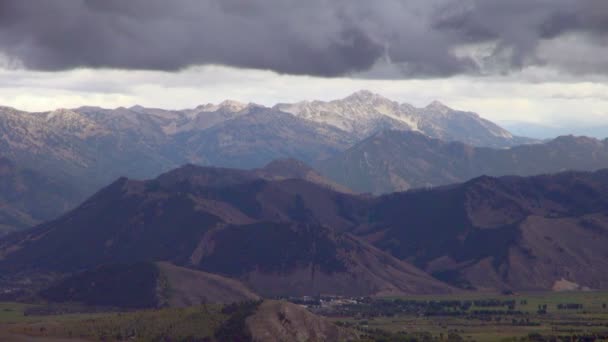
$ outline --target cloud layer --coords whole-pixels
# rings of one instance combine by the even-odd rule
[[[345,75],[373,78],[442,77],[457,75],[484,75],[503,74],[531,67],[548,68],[564,74],[608,74],[608,0],[377,0],[171,0],[59,0],[47,1],[25,0],[1,0],[0,5],[0,51],[7,65],[19,65],[32,70],[56,71],[84,67],[175,71],[195,65],[217,64],[237,67],[272,70],[281,73],[332,77]]]

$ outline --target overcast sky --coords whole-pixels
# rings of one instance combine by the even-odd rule
[[[422,106],[436,99],[456,108],[475,111],[492,120],[516,120],[565,125],[573,123],[608,124],[608,0],[309,0],[57,0],[1,0],[0,5],[0,104],[28,110],[40,110],[87,105],[108,107],[140,105],[179,109],[228,98],[267,105],[309,99],[330,99],[343,97],[358,89],[368,89],[396,100]]]

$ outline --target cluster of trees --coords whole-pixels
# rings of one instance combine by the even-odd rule
[[[245,320],[257,310],[262,301],[249,301],[230,304],[223,307],[221,313],[230,317],[227,320],[223,322],[221,326],[215,331],[214,336],[218,341],[232,341],[236,342],[245,341],[251,341],[252,337],[248,330],[246,329]]]
[[[466,316],[479,317],[495,315],[523,315],[523,311],[515,310],[517,301],[513,300],[485,299],[481,300],[415,300],[397,299],[391,300],[381,299],[363,298],[356,303],[352,303],[323,308],[319,308],[316,312],[323,315],[330,316],[343,316],[363,318],[384,317],[392,317],[398,315],[441,316]]]
[[[518,320],[518,319],[513,318],[511,322],[512,325],[517,326],[538,326],[542,325],[538,322],[529,321],[531,320],[528,318],[523,318]]]
[[[435,341],[458,342],[464,342],[465,340],[462,336],[455,332],[450,332],[446,334],[440,333],[440,337],[434,337],[431,333],[427,332],[412,333],[408,332],[396,332],[392,333],[385,330],[377,329],[368,329],[360,328],[358,329],[362,334],[361,341],[368,342],[430,342]]]
[[[542,342],[564,341],[583,342],[587,342],[604,341],[608,340],[608,334],[604,333],[586,333],[567,335],[542,335],[538,333],[532,333],[527,336],[525,341]]]
[[[472,301],[472,304],[476,307],[507,307],[512,310],[515,306],[517,301],[513,300],[509,300],[489,299],[484,299],[482,300],[476,300]],[[471,301],[463,301],[466,303],[471,303]]]
[[[573,303],[569,303],[565,304],[558,304],[557,307],[558,310],[578,310],[583,309],[583,304]]]

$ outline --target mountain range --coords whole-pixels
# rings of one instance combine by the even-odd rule
[[[95,305],[132,307],[181,306],[203,301],[219,302],[281,296],[309,296],[324,294],[352,296],[451,293],[474,290],[501,291],[608,288],[608,279],[601,272],[608,264],[604,246],[608,243],[608,174],[598,169],[608,168],[607,141],[569,135],[542,142],[516,136],[473,113],[454,110],[436,101],[423,109],[395,102],[365,90],[339,100],[302,102],[268,107],[231,101],[175,111],[140,107],[109,109],[91,107],[35,113],[0,107],[0,229],[0,262],[0,294],[27,293],[51,301],[78,301]],[[135,287],[120,286],[126,281]]]
[[[477,146],[506,147],[532,142],[535,140],[515,136],[506,130],[472,112],[455,110],[439,102],[435,101],[423,108],[417,108],[409,104],[392,101],[382,96],[366,90],[361,90],[343,99],[326,102],[320,101],[307,101],[290,104],[277,104],[274,108],[314,122],[330,125],[355,135],[358,141],[378,132],[391,129],[396,130],[419,132],[427,136],[449,141],[458,141]]]
[[[189,163],[219,167],[244,168],[259,168],[277,159],[297,159],[314,166],[326,159],[332,160],[363,139],[388,129],[410,131],[448,140],[462,140],[472,144],[503,147],[535,141],[513,136],[509,132],[473,113],[453,110],[437,102],[423,108],[416,108],[408,104],[400,104],[368,91],[360,91],[343,99],[327,102],[318,101],[281,104],[270,107],[227,100],[217,105],[208,104],[185,110],[167,110],[135,106],[128,108],[107,109],[96,107],[81,107],[73,109],[59,109],[47,112],[27,112],[0,106],[0,154],[19,170],[24,170],[45,181],[26,187],[32,191],[48,194],[36,198],[36,206],[25,205],[23,194],[15,190],[19,183],[13,176],[2,181],[15,183],[0,189],[0,196],[3,200],[0,224],[4,231],[25,227],[55,217],[78,204],[99,189],[121,176],[139,179],[151,178],[176,167]],[[331,186],[342,191],[349,191],[339,183],[348,183],[341,179],[334,179]]]
[[[119,176],[149,178],[185,163],[241,168],[260,167],[277,158],[294,158],[310,163],[331,157],[370,135],[385,129],[414,130],[436,138],[463,141],[474,145],[506,147],[533,141],[529,139],[515,137],[505,130],[473,113],[453,110],[437,102],[423,108],[398,103],[367,91],[361,91],[343,99],[329,102],[313,101],[267,107],[230,101],[225,101],[218,105],[208,104],[185,110],[166,110],[140,107],[108,109],[93,107],[54,110],[49,112],[32,113],[0,106],[0,154],[27,168],[40,169],[57,178],[76,180],[88,195]]]
[[[608,167],[608,141],[585,137],[562,136],[543,143],[522,145],[504,149],[471,146],[460,142],[449,142],[432,138],[416,132],[384,131],[373,135],[334,157],[316,163],[315,168],[329,178],[357,192],[368,192],[378,194],[424,187],[430,187],[461,182],[484,175],[496,176],[511,175],[526,176],[570,170],[590,171]]]
[[[0,240],[0,272],[3,276],[1,284],[21,283],[35,279],[51,280],[108,265],[120,265],[138,262],[163,262],[236,280],[261,296],[334,294],[343,295],[386,295],[432,293],[451,293],[468,290],[501,290],[604,289],[608,287],[608,279],[603,271],[608,265],[608,254],[605,247],[608,242],[608,172],[568,172],[530,177],[480,177],[461,184],[411,191],[376,197],[348,194],[299,178],[277,179],[262,178],[253,171],[198,167],[190,165],[167,173],[146,182],[120,178],[62,217],[25,231],[14,233]],[[99,276],[87,274],[85,280]]]
[[[378,194],[462,182],[483,175],[530,175],[568,170],[594,170],[608,166],[605,141],[582,137],[566,136],[543,142],[516,136],[473,113],[454,110],[436,101],[423,108],[395,102],[368,91],[359,91],[343,99],[331,101],[307,101],[290,104],[278,104],[272,107],[228,101],[216,105],[208,104],[185,110],[166,110],[140,107],[109,109],[86,107],[38,113],[25,112],[5,107],[0,108],[0,153],[19,170],[27,170],[48,181],[27,188],[49,194],[38,198],[36,208],[17,203],[15,185],[2,187],[3,208],[0,223],[6,230],[21,228],[55,217],[78,204],[103,186],[122,176],[138,179],[152,178],[163,172],[187,163],[232,168],[260,168],[275,160],[299,160],[314,167],[318,172],[308,169],[307,173],[335,190]],[[55,208],[40,215],[40,208]]]
[[[299,179],[269,180],[257,176],[255,171],[249,171],[186,166],[162,175],[150,181],[138,181],[121,178],[91,197],[77,208],[58,219],[28,230],[10,235],[0,242],[0,270],[3,275],[70,274],[108,264],[163,261],[240,280],[257,293],[264,296],[333,294],[354,295],[452,292],[451,288],[405,261],[399,260],[347,232],[353,222],[351,207],[365,208],[366,201],[356,196],[334,191],[327,187]]]
[[[605,139],[608,135],[608,128],[605,124],[599,123],[570,122],[555,124],[534,123],[530,122],[507,120],[502,120],[497,122],[502,127],[508,130],[514,134],[543,140],[548,139],[552,139],[559,136],[572,134],[593,137],[600,139]]]

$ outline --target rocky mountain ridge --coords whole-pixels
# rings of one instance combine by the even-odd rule
[[[320,101],[306,101],[290,104],[278,104],[272,107],[311,121],[327,124],[356,135],[359,139],[363,139],[373,134],[387,129],[419,132],[427,136],[448,141],[459,141],[476,146],[505,147],[532,142],[532,140],[514,136],[506,130],[472,112],[455,110],[436,100],[425,107],[418,108],[406,103],[399,103],[366,90],[361,90],[343,99],[326,102]]]
[[[331,157],[372,134],[388,129],[419,131],[429,136],[449,140],[463,141],[475,145],[504,147],[531,141],[514,137],[501,128],[473,113],[456,111],[437,103],[421,108],[395,102],[368,91],[360,91],[340,100],[328,102],[315,101],[290,104],[279,104],[271,108],[251,103],[246,104],[228,100],[216,105],[208,104],[185,110],[165,110],[138,106],[107,109],[96,107],[83,107],[72,109],[59,109],[48,112],[31,113],[0,106],[0,153],[26,167],[47,169],[59,178],[77,178],[80,183],[87,184],[90,193],[119,176],[148,178],[188,162],[207,165],[243,168],[260,167],[277,158],[296,158],[308,163]]]
[[[314,166],[325,176],[357,192],[368,192],[377,194],[407,190],[412,188],[431,187],[461,182],[484,175],[496,176],[513,175],[527,176],[568,170],[591,171],[608,167],[608,141],[585,137],[563,136],[543,143],[523,145],[504,149],[476,147],[459,142],[448,142],[431,138],[417,132],[383,131],[364,140],[347,150],[329,159],[319,162]]]

